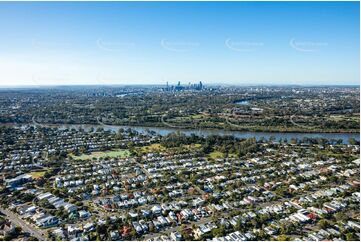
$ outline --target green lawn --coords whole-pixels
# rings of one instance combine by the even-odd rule
[[[214,151],[210,153],[209,154],[210,158],[214,159],[223,158],[224,158],[224,153],[223,153],[219,151]]]
[[[46,171],[35,171],[28,174],[31,175],[33,179],[37,179],[38,178],[43,177]]]
[[[130,156],[130,154],[129,150],[125,149],[120,149],[118,150],[109,151],[99,152],[93,152],[89,154],[83,154],[79,156],[71,155],[75,160],[84,160],[96,158],[100,158],[109,157],[113,158],[117,157],[121,158],[125,158]]]
[[[141,152],[145,153],[156,152],[165,152],[166,150],[166,148],[160,144],[158,143],[154,143],[156,144],[152,144],[148,146],[141,147]]]
[[[202,148],[202,145],[197,143],[196,144],[184,145],[183,144],[183,148],[190,149],[188,150],[198,149]]]
[[[214,151],[210,153],[209,152],[209,157],[213,159],[226,158],[226,154],[222,152],[218,151]],[[235,158],[239,157],[235,154],[232,153],[228,154],[228,158]]]

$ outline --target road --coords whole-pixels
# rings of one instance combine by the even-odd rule
[[[147,176],[149,178],[153,177],[152,176],[148,171],[148,170],[144,168],[144,165],[136,161],[135,162],[143,171]]]
[[[36,121],[36,117],[34,116],[33,115],[32,120],[33,125],[37,126],[44,127],[44,125],[39,123]]]
[[[8,217],[10,221],[17,225],[23,229],[23,231],[28,232],[34,237],[41,241],[45,241],[47,240],[46,236],[43,235],[40,229],[33,227],[35,226],[30,225],[19,217],[18,215],[6,209],[0,208],[0,211]]]

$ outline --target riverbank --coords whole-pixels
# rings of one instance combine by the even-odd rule
[[[318,133],[296,132],[264,132],[242,131],[227,130],[217,129],[184,129],[165,127],[153,127],[130,125],[121,125],[95,124],[41,124],[37,123],[35,124],[27,124],[30,125],[39,125],[45,127],[51,127],[63,129],[70,129],[74,128],[77,129],[81,128],[87,130],[93,129],[102,128],[106,130],[110,130],[116,132],[120,129],[132,129],[140,133],[146,133],[153,132],[162,136],[179,131],[187,135],[191,135],[194,134],[200,136],[220,135],[222,136],[227,135],[234,136],[238,138],[250,138],[254,137],[258,140],[263,138],[268,139],[273,138],[277,140],[283,140],[287,139],[289,141],[292,139],[315,138],[320,138],[337,140],[341,139],[343,143],[348,144],[350,139],[360,140],[360,136],[359,133],[324,133],[320,132]],[[11,124],[16,126],[27,125],[25,124]]]
[[[162,123],[140,124],[132,123],[131,125],[127,124],[112,124],[102,123],[101,125],[113,126],[117,126],[121,127],[125,126],[136,127],[159,128],[171,128],[181,130],[193,130],[197,129],[208,130],[230,131],[249,132],[256,132],[279,133],[279,132],[286,133],[311,133],[309,134],[316,133],[338,133],[343,134],[341,133],[359,134],[360,130],[353,129],[351,130],[321,129],[308,129],[296,127],[294,128],[285,128],[269,127],[265,128],[261,127],[257,128],[245,127],[234,127],[230,126],[222,127],[208,127],[186,126],[178,127],[175,125],[169,126]],[[40,125],[97,125],[100,123],[77,124],[37,124]]]
[[[357,134],[361,133],[359,129],[349,129],[345,130],[341,129],[316,129],[311,127],[307,128],[298,126],[294,127],[269,127],[271,126],[263,127],[245,127],[234,125],[235,126],[229,125],[223,127],[215,126],[194,126],[186,125],[179,127],[176,125],[167,125],[162,122],[143,123],[119,124],[111,124],[100,122],[100,121],[92,123],[40,123],[34,120],[32,123],[0,123],[0,125],[34,125],[44,126],[42,125],[50,126],[59,125],[57,126],[66,125],[98,125],[117,126],[122,127],[126,126],[133,127],[159,128],[171,128],[179,130],[196,130],[200,129],[205,130],[233,131],[246,132],[252,132],[281,133],[310,133],[308,134],[317,133],[337,133],[344,134],[342,133]]]

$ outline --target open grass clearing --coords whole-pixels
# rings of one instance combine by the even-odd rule
[[[30,172],[29,175],[31,175],[33,179],[37,179],[43,177],[45,175],[46,171],[33,171],[35,172]]]
[[[106,151],[92,152],[89,154],[83,154],[79,156],[71,155],[73,159],[78,160],[86,160],[96,158],[102,158],[106,157],[115,158],[126,158],[130,156],[130,151],[126,149],[117,149],[119,150]]]

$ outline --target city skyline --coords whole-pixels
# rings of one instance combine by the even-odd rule
[[[174,83],[180,81],[184,83],[201,81],[206,84],[249,85],[280,85],[284,84],[299,85],[358,85],[360,76],[359,63],[359,2],[156,2],[48,2],[14,3],[0,2],[0,26],[1,30],[0,49],[0,86],[79,85],[97,85],[164,84],[168,81]]]

